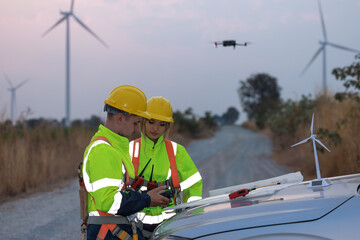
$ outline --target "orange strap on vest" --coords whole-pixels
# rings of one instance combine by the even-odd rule
[[[96,137],[92,140],[91,140],[89,144],[90,144],[98,140],[102,140],[110,144],[111,146],[111,144],[108,139],[102,136],[97,136],[99,137]]]
[[[102,224],[99,231],[96,239],[99,240],[104,240],[106,236],[108,231],[110,231],[112,235],[122,240],[126,238],[127,236],[127,239],[131,239],[131,238],[126,231],[122,230],[117,224]],[[111,214],[97,210],[100,216],[113,216],[115,215]],[[94,203],[95,203],[94,197],[93,199]]]
[[[180,190],[180,186],[177,169],[175,156],[174,154],[174,150],[171,141],[167,139],[164,140],[170,164],[172,182],[175,189],[176,191]],[[135,171],[135,176],[137,176],[139,166],[140,152],[141,148],[140,147],[141,142],[141,138],[137,138],[139,139],[134,140],[133,151],[132,161]],[[137,157],[135,157],[135,146],[137,142],[139,145],[139,149]]]
[[[102,224],[97,236],[98,237],[96,238],[105,239],[106,236],[108,231],[112,232],[116,227],[118,225],[114,224]],[[100,215],[101,216],[114,216],[111,214],[109,214],[98,210],[98,212]]]
[[[165,139],[165,144],[166,148],[170,163],[171,174],[172,174],[171,176],[173,184],[174,187],[176,191],[179,191],[180,189],[179,179],[177,169],[176,160],[174,154],[174,150],[172,144],[170,140]]]
[[[106,236],[108,231],[109,231],[113,234],[112,235],[117,237],[120,239],[125,239],[125,238],[128,234],[127,232],[123,230],[116,224],[102,224],[97,236],[97,239],[105,239]],[[101,217],[102,216],[114,216],[114,215],[97,210]]]

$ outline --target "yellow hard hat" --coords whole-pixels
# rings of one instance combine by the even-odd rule
[[[147,99],[145,94],[139,89],[133,86],[129,85],[121,85],[112,90],[110,94],[106,100],[104,100],[104,103],[117,109],[133,114],[143,117],[148,118],[150,117],[147,111]]]
[[[158,97],[152,97],[147,103],[147,111],[150,115],[150,118],[162,121],[169,122],[174,122],[173,119],[173,113],[170,101],[160,96]]]

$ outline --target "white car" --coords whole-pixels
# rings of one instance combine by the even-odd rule
[[[309,187],[309,182],[301,182],[281,188],[271,194],[261,194],[224,200],[213,203],[204,201],[198,206],[186,209],[159,225],[152,235],[151,239],[173,240],[192,239],[252,239],[267,240],[272,239],[276,240],[289,239],[321,240],[330,239],[360,239],[360,174],[353,174],[344,176],[329,178],[332,182],[331,186],[321,187]],[[266,186],[261,189],[266,190]]]

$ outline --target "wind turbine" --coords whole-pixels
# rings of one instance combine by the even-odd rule
[[[47,34],[62,22],[66,19],[66,115],[65,124],[66,126],[70,126],[70,23],[69,18],[72,17],[87,31],[98,40],[106,47],[108,47],[108,45],[99,37],[76,16],[73,11],[74,4],[74,0],[71,0],[71,6],[69,12],[61,11],[60,12],[63,16],[50,28],[42,35],[44,36]]]
[[[357,53],[359,53],[360,51],[336,44],[332,43],[328,41],[327,36],[322,10],[320,0],[318,0],[318,3],[321,21],[323,34],[324,39],[323,41],[319,41],[320,47],[315,53],[314,55],[306,66],[302,72],[300,76],[302,76],[306,71],[321,52],[323,53],[323,64],[322,68],[323,82],[323,90],[325,94],[327,91],[326,70],[326,48],[328,45],[339,49]]]
[[[14,87],[8,76],[4,73],[4,76],[5,78],[8,82],[10,86],[11,87],[7,89],[11,92],[11,121],[13,125],[15,124],[14,111],[16,100],[16,90],[26,83],[29,79],[27,79],[22,82],[21,83]]]
[[[306,139],[299,142],[291,146],[292,147],[305,143],[309,140],[311,139],[313,143],[313,145],[315,160],[317,176],[317,179],[312,181],[309,185],[308,187],[323,187],[331,185],[333,183],[328,179],[322,179],[321,177],[320,170],[319,166],[317,153],[316,146],[316,142],[326,149],[326,150],[330,152],[330,151],[325,145],[320,142],[320,140],[316,139],[316,134],[313,134],[314,112],[312,116],[311,129],[310,127],[311,136]]]

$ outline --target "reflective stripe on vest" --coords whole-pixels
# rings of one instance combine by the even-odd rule
[[[186,179],[185,181],[181,182],[180,186],[182,190],[184,190],[190,187],[202,179],[200,174],[201,173],[197,172],[196,173]]]
[[[132,161],[135,171],[135,176],[139,175],[138,174],[139,163],[140,151],[141,139],[139,138],[133,141],[135,142],[131,143],[134,144],[133,147],[128,149],[133,149],[132,157]]]
[[[145,216],[142,221],[144,225],[145,224],[158,224],[162,222],[167,219],[168,219],[176,214],[176,213],[172,211],[168,212],[165,211],[164,213],[163,211],[161,215],[154,215],[156,216],[149,215],[145,215]]]
[[[108,140],[104,137],[95,137],[89,144],[89,145],[91,144],[90,148],[89,148],[87,153],[84,159],[83,164],[83,169],[85,169],[85,171],[83,171],[83,177],[84,183],[88,192],[94,192],[94,188],[98,189],[98,187],[102,185],[100,180],[93,183],[90,183],[90,179],[86,171],[86,166],[89,155],[93,147],[94,147],[100,144],[106,144],[111,146],[111,145]],[[116,183],[117,180],[116,179],[114,184],[118,184],[120,183]],[[95,186],[95,187],[93,186],[94,184]]]
[[[170,168],[172,179],[171,177],[172,181],[174,187],[176,191],[180,191],[180,186],[177,169],[175,155],[176,153],[174,149],[173,144],[177,144],[167,139],[166,139],[164,140],[169,160],[170,164]],[[131,153],[132,158],[132,162],[135,170],[135,175],[137,176],[139,165],[141,141],[141,138],[139,138],[130,143],[130,148],[128,149],[132,149],[132,155]]]

